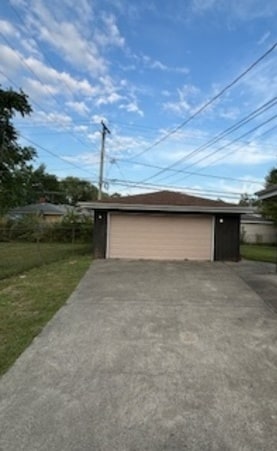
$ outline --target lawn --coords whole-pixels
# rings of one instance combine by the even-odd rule
[[[66,259],[30,270],[20,275],[14,276],[0,281],[0,374],[7,370],[8,368],[31,342],[59,308],[63,305],[82,277],[92,261],[91,256],[77,255],[75,257]]]
[[[0,262],[0,280],[7,277],[18,274],[29,269],[69,257],[92,252],[91,247],[92,247],[91,243],[44,243],[13,242],[9,243],[2,243],[0,245],[0,253],[1,257]]]
[[[277,251],[276,246],[272,246],[249,244],[245,244],[240,246],[241,256],[246,259],[258,261],[269,262],[275,263],[277,258]]]

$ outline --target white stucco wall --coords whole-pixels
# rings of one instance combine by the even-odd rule
[[[276,237],[277,231],[273,224],[253,223],[245,223],[241,222],[241,237],[245,243],[263,243],[272,244],[276,243]]]

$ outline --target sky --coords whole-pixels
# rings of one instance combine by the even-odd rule
[[[15,121],[22,145],[32,145],[37,151],[36,167],[42,163],[46,164],[46,171],[57,175],[59,179],[72,175],[98,184],[101,140],[102,120],[111,132],[105,136],[104,185],[108,193],[134,194],[162,189],[171,189],[196,195],[237,202],[243,193],[253,194],[263,187],[265,176],[277,164],[276,138],[277,126],[276,107],[277,85],[276,39],[277,21],[277,0],[115,0],[0,0],[0,83],[3,88],[24,89],[34,110],[29,118],[16,117]]]

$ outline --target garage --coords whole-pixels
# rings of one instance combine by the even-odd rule
[[[110,213],[108,219],[108,227],[107,258],[160,259],[187,260],[211,260],[213,255],[213,216],[180,215],[134,214]]]
[[[159,191],[127,196],[116,196],[93,202],[80,202],[79,207],[94,211],[94,221],[93,244],[95,258],[146,259],[165,260],[238,261],[240,257],[240,215],[253,211],[247,207],[236,205],[219,200],[198,197],[174,191]]]

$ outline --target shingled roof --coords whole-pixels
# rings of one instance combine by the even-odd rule
[[[110,203],[134,205],[170,205],[179,206],[214,207],[223,207],[234,206],[234,204],[229,203],[219,200],[215,200],[193,196],[186,194],[178,192],[170,191],[160,191],[154,192],[127,196],[107,198],[100,201],[102,203]]]
[[[98,211],[100,210],[107,211],[153,212],[180,213],[206,213],[210,214],[217,213],[240,214],[252,212],[252,208],[225,202],[221,200],[215,200],[193,196],[179,192],[169,191],[160,191],[154,192],[127,196],[106,198],[99,201],[87,202],[79,202],[78,207]]]

